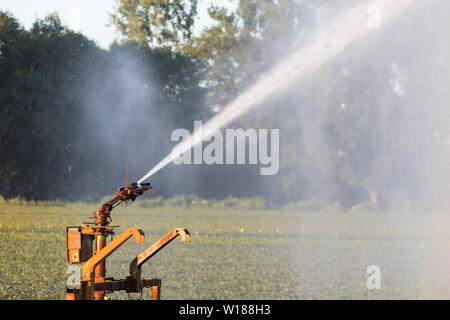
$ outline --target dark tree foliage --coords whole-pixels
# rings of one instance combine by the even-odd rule
[[[193,120],[208,115],[201,113],[203,90],[199,85],[201,77],[199,62],[166,48],[152,49],[134,44],[114,45],[107,51],[98,48],[96,44],[82,35],[67,29],[55,14],[37,21],[29,31],[24,30],[16,19],[9,13],[0,12],[0,158],[0,194],[7,198],[20,196],[26,199],[83,199],[108,193],[119,183],[124,182],[122,169],[111,163],[120,157],[125,158],[127,151],[123,147],[131,141],[142,140],[151,135],[152,122],[156,129],[162,127],[155,118],[156,113],[172,124],[174,128],[190,126]],[[130,105],[127,100],[136,96],[140,97],[135,102],[145,109],[140,109],[141,122],[126,132],[117,128],[139,105]],[[141,91],[133,81],[138,73],[142,79],[149,78],[153,92],[148,102],[145,95],[139,96]],[[153,151],[156,161],[162,158],[169,149]],[[100,138],[109,127],[112,133],[107,139]],[[125,67],[131,60],[137,65],[134,69]],[[121,92],[124,86],[129,87],[126,98]],[[148,168],[151,162],[147,160],[141,172]],[[167,141],[170,133],[164,132]],[[172,126],[167,125],[167,131],[172,130]]]
[[[239,0],[235,12],[215,5],[208,10],[212,23],[194,37],[193,33],[198,1],[120,0],[116,13],[111,15],[112,22],[121,35],[121,41],[104,50],[82,35],[69,30],[54,14],[36,22],[30,30],[25,30],[11,14],[0,11],[0,195],[7,198],[19,196],[28,199],[95,199],[112,192],[116,186],[124,183],[124,169],[127,162],[132,168],[130,180],[138,179],[168,154],[175,145],[170,140],[172,131],[177,128],[192,130],[194,120],[207,120],[256,81],[290,52],[303,44],[303,33],[313,32],[322,14],[337,12],[345,7],[338,1],[310,0]],[[193,193],[205,198],[261,196],[279,204],[299,202],[312,208],[337,203],[348,208],[368,201],[376,208],[394,204],[396,198],[416,199],[439,180],[443,195],[448,189],[446,180],[438,175],[449,167],[442,150],[448,147],[448,67],[445,63],[450,42],[435,32],[433,20],[423,22],[404,18],[395,21],[395,33],[387,27],[349,45],[345,52],[322,66],[319,71],[299,81],[281,95],[268,99],[257,111],[243,116],[229,128],[280,128],[280,171],[276,176],[260,177],[258,166],[169,166],[151,178],[156,186],[153,194],[167,196]],[[446,17],[436,6],[433,18],[436,25],[445,25]],[[344,2],[350,6],[361,2],[351,0]]]
[[[71,177],[70,163],[75,151],[72,140],[80,115],[79,93],[83,90],[84,81],[90,74],[89,64],[97,60],[101,53],[94,43],[79,34],[74,33],[63,27],[55,15],[36,21],[30,31],[24,31],[13,17],[5,13],[0,13],[0,40],[2,44],[2,53],[0,57],[0,99],[2,124],[0,137],[1,161],[0,176],[2,180],[0,193],[6,197],[21,196],[28,199],[44,199],[64,197],[64,182]]]

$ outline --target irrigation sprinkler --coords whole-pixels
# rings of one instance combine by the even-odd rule
[[[143,289],[150,289],[151,300],[160,300],[161,279],[151,278],[141,278],[141,266],[177,237],[181,236],[182,242],[190,242],[189,232],[183,228],[176,228],[144,251],[133,260],[130,265],[130,275],[123,279],[116,280],[112,277],[106,277],[106,259],[116,250],[130,238],[134,237],[137,243],[143,243],[145,238],[144,232],[138,228],[129,228],[107,245],[107,237],[115,235],[113,229],[119,226],[111,226],[111,211],[120,204],[135,200],[153,187],[149,184],[141,184],[133,183],[126,187],[119,189],[115,197],[101,206],[93,215],[95,221],[91,223],[84,223],[80,226],[66,228],[67,250],[67,262],[71,264],[83,264],[80,282],[66,285],[66,300],[110,300],[106,294],[118,291],[125,291],[130,297],[130,293],[139,293],[142,298]]]

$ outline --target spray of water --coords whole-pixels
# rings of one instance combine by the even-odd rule
[[[211,135],[215,131],[222,128],[252,108],[260,105],[263,101],[284,89],[301,77],[316,70],[322,65],[336,56],[351,43],[369,33],[373,32],[374,26],[370,24],[370,8],[376,8],[382,22],[391,19],[410,4],[413,0],[377,0],[367,2],[347,11],[325,23],[310,39],[307,44],[295,50],[250,88],[230,103],[218,114],[203,126],[202,130],[196,131],[187,139],[183,141],[174,148],[171,153],[146,174],[138,183],[141,183],[159,171],[179,156]]]

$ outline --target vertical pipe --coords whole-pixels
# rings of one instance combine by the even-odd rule
[[[151,295],[150,299],[153,300],[160,300],[160,296],[161,286],[159,285],[157,286],[152,286],[151,289]]]
[[[106,262],[104,261],[99,264],[95,269],[95,283],[102,283],[104,282],[104,278],[106,274]],[[103,235],[97,235],[96,238],[96,254],[106,246],[106,237]],[[105,296],[105,292],[103,291],[96,291],[94,294],[94,299],[97,300],[104,300]]]
[[[75,293],[73,292],[66,292],[66,300],[75,300]]]

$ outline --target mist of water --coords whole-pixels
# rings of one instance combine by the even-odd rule
[[[321,66],[335,57],[351,43],[373,31],[368,22],[368,8],[376,6],[381,14],[380,18],[384,21],[391,19],[410,4],[412,0],[400,0],[396,1],[384,0],[378,0],[365,3],[349,10],[324,23],[322,27],[303,45],[285,58],[269,72],[262,76],[260,80],[226,106],[219,113],[203,126],[202,130],[193,132],[190,138],[183,141],[174,148],[171,153],[146,174],[138,183],[142,183],[166,166],[179,156],[208,137],[215,131],[221,129],[251,109],[260,105],[268,98],[279,93],[296,80],[315,71]]]

